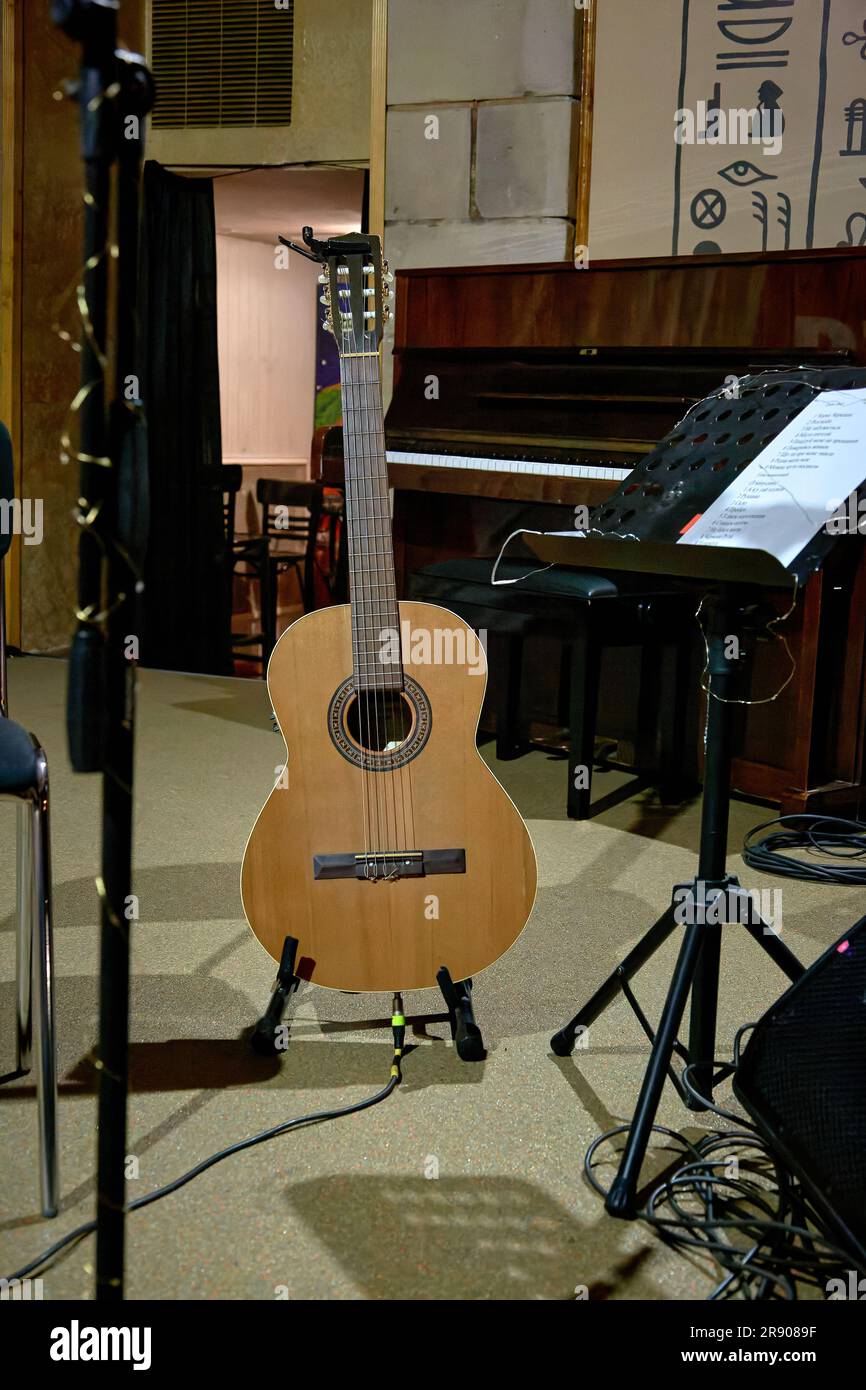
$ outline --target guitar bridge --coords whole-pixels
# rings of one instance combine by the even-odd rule
[[[458,874],[466,872],[465,849],[451,849],[406,851],[371,851],[359,853],[345,853],[313,856],[313,879],[335,879],[354,878],[375,881],[446,874]]]

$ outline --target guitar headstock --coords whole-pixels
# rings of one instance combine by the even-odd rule
[[[382,257],[380,237],[368,234],[354,233],[317,243],[305,227],[304,239],[315,251],[324,266],[318,280],[323,289],[319,299],[325,306],[326,314],[323,327],[333,334],[341,357],[377,353],[381,340],[385,321],[390,315],[391,288],[393,277]]]

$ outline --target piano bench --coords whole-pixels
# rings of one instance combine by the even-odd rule
[[[680,800],[687,783],[686,762],[687,701],[694,623],[694,598],[669,584],[648,584],[644,576],[619,576],[555,566],[529,575],[536,563],[532,557],[501,562],[496,577],[520,582],[491,585],[492,558],[458,558],[428,565],[409,575],[407,598],[441,605],[457,613],[474,628],[498,635],[504,648],[504,669],[497,690],[497,757],[505,761],[522,755],[529,747],[521,735],[521,697],[524,639],[539,634],[560,641],[568,661],[569,736],[567,814],[575,820],[589,817],[602,651],[609,646],[635,646],[641,649],[638,713],[639,772],[650,773],[665,800]],[[662,719],[660,647],[674,646],[676,666],[674,695]],[[657,739],[661,748],[657,760],[654,752]]]

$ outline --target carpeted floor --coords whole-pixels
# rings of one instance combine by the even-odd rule
[[[435,991],[405,997],[416,1049],[406,1060],[404,1083],[388,1101],[363,1114],[286,1136],[227,1161],[128,1222],[128,1297],[191,1299],[570,1299],[581,1286],[595,1299],[703,1299],[713,1286],[712,1272],[665,1249],[644,1229],[611,1221],[580,1175],[583,1152],[597,1133],[630,1115],[648,1051],[643,1033],[622,1001],[592,1027],[587,1047],[565,1061],[553,1058],[547,1042],[668,903],[672,884],[693,874],[698,806],[670,812],[642,793],[580,825],[564,818],[565,764],[539,751],[494,769],[528,821],[539,860],[539,893],[532,919],[514,949],[477,979],[476,1006],[490,1052],[484,1065],[463,1065],[450,1043]],[[389,998],[340,995],[306,986],[298,998],[289,1050],[278,1064],[254,1057],[243,1034],[268,998],[274,967],[244,923],[237,885],[242,848],[283,754],[262,682],[143,672],[139,684],[135,890],[141,906],[133,937],[134,963],[129,1153],[135,1159],[131,1198],[166,1182],[220,1146],[286,1118],[360,1099],[384,1085],[390,1063]],[[38,733],[49,754],[52,790],[63,1201],[53,1223],[38,1216],[35,1101],[26,1079],[0,1087],[0,1155],[3,1171],[0,1272],[6,1274],[94,1212],[94,1075],[87,1061],[96,1031],[98,780],[69,772],[64,735],[65,664],[29,657],[10,663],[11,713]],[[739,927],[725,933],[719,1052],[726,1053],[737,1026],[760,1015],[784,986],[781,978]],[[804,960],[811,961],[862,913],[858,890],[784,882],[784,938]],[[0,1072],[14,1064],[14,805],[0,806],[8,870],[0,887],[2,1027]],[[48,1271],[45,1298],[89,1298],[93,1282],[93,1241],[88,1239]],[[677,951],[673,939],[637,978],[638,997],[656,1019]],[[763,808],[734,802],[730,842],[733,869],[744,830],[767,816]],[[694,1133],[705,1120],[684,1110],[668,1087],[660,1119]],[[597,796],[617,786],[618,773],[597,775]],[[751,887],[780,888],[782,881],[742,875]]]

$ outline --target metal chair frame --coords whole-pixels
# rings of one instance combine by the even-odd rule
[[[39,1164],[42,1211],[47,1218],[57,1215],[59,1200],[58,1106],[54,988],[53,918],[49,806],[48,759],[36,736],[30,734],[36,754],[34,778],[25,785],[0,793],[18,800],[18,819],[16,866],[16,1068],[13,1077],[29,1074],[35,1061],[39,1135]],[[8,702],[5,597],[5,554],[0,557],[0,717],[8,719]]]

